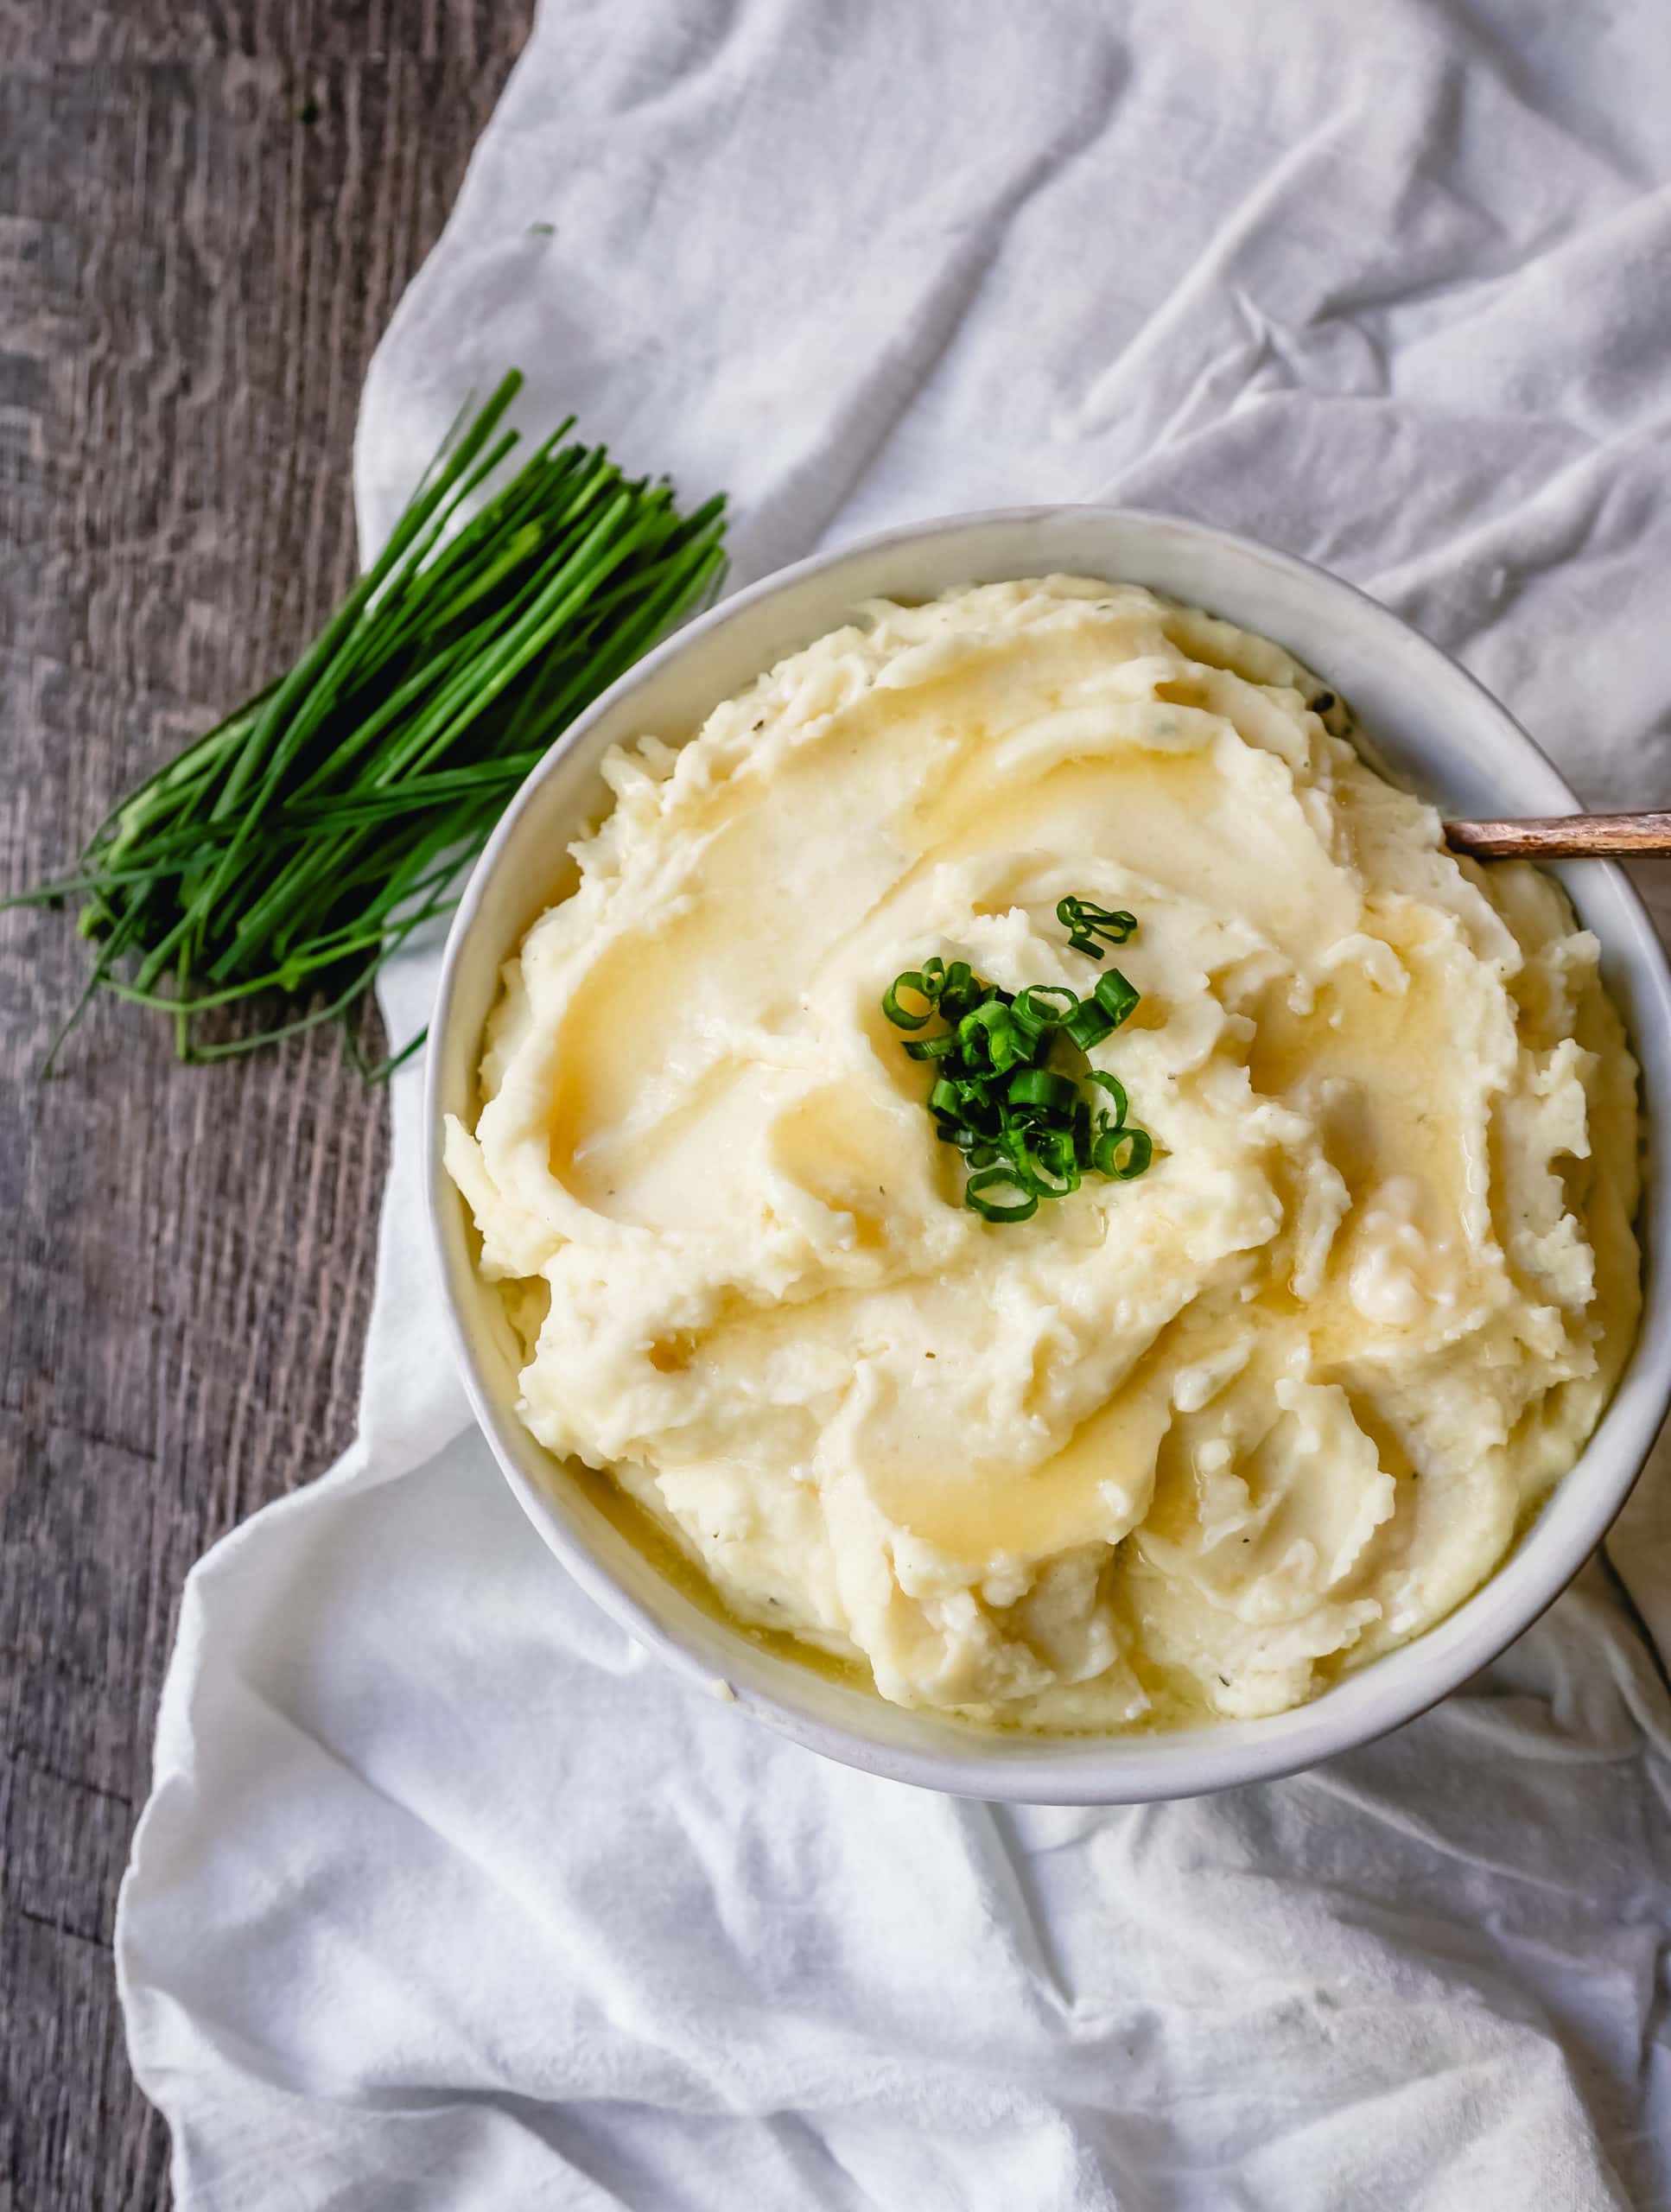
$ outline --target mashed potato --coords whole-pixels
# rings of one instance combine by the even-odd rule
[[[976,588],[916,608],[884,603],[773,669],[676,753],[651,737],[609,760],[614,810],[577,852],[579,887],[529,931],[490,1028],[475,1131],[451,1124],[447,1155],[524,1348],[521,1414],[543,1446],[606,1471],[672,1534],[736,1615],[859,1662],[887,1699],[1034,1729],[1107,1730],[1276,1712],[1439,1619],[1490,1575],[1598,1420],[1638,1315],[1636,1074],[1585,934],[1553,882],[1519,863],[1482,871],[1445,850],[1436,815],[1367,769],[1344,738],[1345,710],[1278,646],[1136,588],[1057,577]],[[1087,1181],[1023,1224],[991,1225],[962,1204],[963,1164],[924,1110],[927,1078],[879,1007],[894,975],[937,953],[1011,990],[1045,982],[1088,992],[1098,970],[1068,946],[1054,908],[1070,893],[1138,915],[1118,963],[1144,995],[1133,1020],[1090,1054],[1123,1079],[1156,1158],[1140,1181]]]

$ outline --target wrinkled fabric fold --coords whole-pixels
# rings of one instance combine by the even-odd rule
[[[419,1076],[395,1079],[395,1137],[357,1442],[327,1476],[238,1529],[190,1577],[117,1938],[133,2065],[170,2123],[185,2212],[253,2207],[984,2207],[1587,2212],[1671,2202],[1671,2046],[1665,1983],[1671,1896],[1671,1495],[1661,1448],[1603,1560],[1485,1676],[1397,1735],[1312,1774],[1207,1800],[1103,1811],[987,1808],[914,1792],[817,1761],[672,1679],[576,1591],[527,1526],[470,1426],[432,1278],[422,1197]],[[363,543],[377,543],[464,394],[522,365],[531,430],[572,411],[628,464],[734,494],[735,581],[875,528],[966,507],[1098,498],[1195,515],[1320,560],[1395,607],[1496,689],[1594,804],[1661,804],[1671,772],[1671,41],[1655,0],[1598,13],[1525,4],[1160,0],[1021,10],[992,0],[796,10],[771,0],[548,3],[437,248],[402,304],[368,378],[355,472]],[[391,969],[384,1004],[396,1043],[427,1018],[435,948]]]

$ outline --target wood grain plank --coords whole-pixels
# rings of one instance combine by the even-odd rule
[[[525,0],[0,0],[0,885],[21,887],[66,858],[114,792],[289,658],[353,572],[349,467],[359,388],[377,335],[439,226],[532,15]],[[235,1521],[318,1470],[350,1436],[386,1143],[380,1113],[323,1033],[244,1065],[181,1071],[162,1027],[114,1007],[95,1009],[50,1085],[35,1071],[84,965],[67,918],[35,912],[0,916],[0,2212],[165,2205],[166,2133],[127,2075],[109,1948],[116,1888],[148,1774],[150,1726],[188,1564]]]

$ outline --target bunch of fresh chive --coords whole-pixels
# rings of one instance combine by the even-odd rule
[[[569,440],[567,422],[490,495],[484,489],[518,441],[499,424],[522,380],[513,371],[477,415],[455,424],[375,562],[292,671],[132,791],[92,836],[73,874],[10,904],[81,899],[80,929],[97,946],[90,982],[53,1051],[99,988],[171,1017],[181,1059],[206,1061],[245,1052],[339,1016],[349,1022],[382,960],[454,902],[456,882],[515,789],[569,721],[713,589],[723,565],[723,499],[682,517],[667,483],[626,480],[605,451]],[[231,1035],[204,1038],[203,1020],[249,1000],[257,1014]]]
[[[1152,1138],[1128,1122],[1128,1097],[1118,1077],[1102,1071],[1063,1065],[1062,1043],[1077,1048],[1077,1058],[1115,1033],[1140,1003],[1140,995],[1119,969],[1108,969],[1084,999],[1065,986],[1033,985],[1013,995],[975,976],[968,963],[935,957],[895,978],[880,1002],[888,1020],[905,1032],[921,1033],[937,1014],[946,1026],[931,1036],[909,1035],[903,1050],[933,1070],[926,1103],[941,1141],[958,1147],[969,1166],[964,1203],[991,1223],[1019,1223],[1034,1216],[1041,1198],[1060,1198],[1078,1188],[1085,1173],[1128,1181],[1143,1173],[1153,1160]],[[1098,938],[1124,944],[1137,927],[1134,915],[1069,896],[1056,908],[1072,949],[1100,962],[1105,956]],[[1096,1100],[1087,1085],[1104,1092],[1111,1105]]]

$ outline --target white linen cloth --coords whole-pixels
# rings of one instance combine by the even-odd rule
[[[524,1521],[470,1426],[439,1314],[419,1206],[416,1077],[401,1077],[359,1440],[329,1475],[229,1536],[191,1576],[118,1935],[133,2065],[171,2123],[187,2212],[248,2208],[946,2208],[1572,2212],[1671,2201],[1666,1963],[1671,1905],[1671,1513],[1665,1464],[1652,1466],[1611,1552],[1500,1664],[1431,1716],[1316,1773],[1211,1799],[1111,1812],[988,1808],[890,1785],[820,1761],[675,1681],[576,1592]],[[691,495],[730,488],[739,579],[874,526],[985,504],[1096,498],[1184,511],[1287,545],[1360,581],[1464,658],[1547,742],[1591,803],[1664,803],[1671,792],[1671,22],[1662,0],[553,0],[369,378],[358,466],[364,537],[375,543],[465,392],[524,365],[531,429],[566,412]],[[397,1036],[426,1014],[434,953],[388,978]]]

